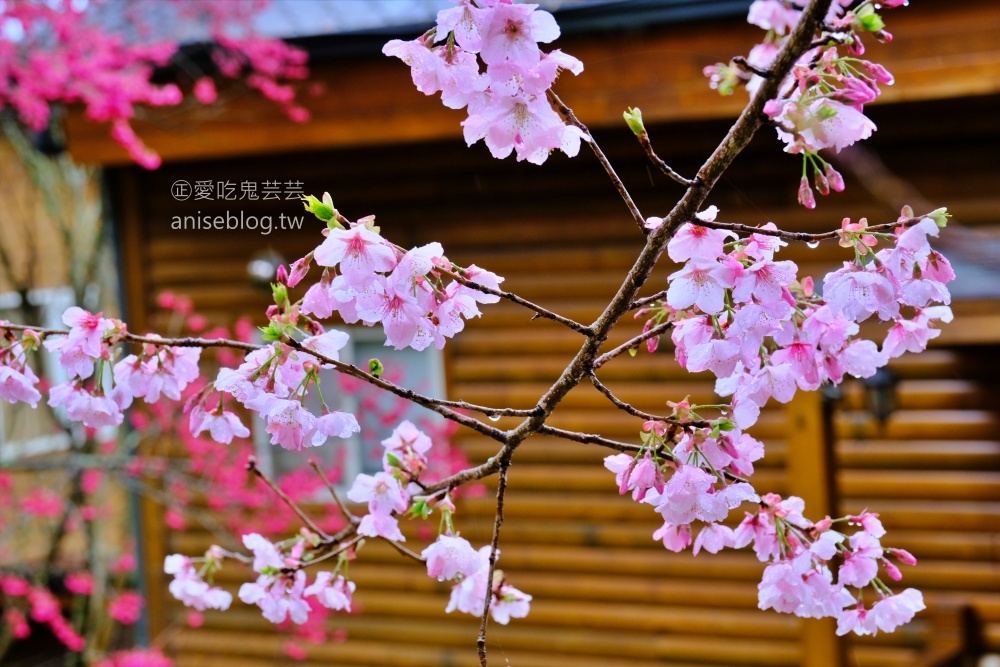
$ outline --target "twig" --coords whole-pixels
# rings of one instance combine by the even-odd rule
[[[540,435],[547,435],[584,444],[594,444],[627,453],[636,453],[642,450],[642,446],[609,439],[599,435],[566,430],[544,424],[537,432]]]
[[[297,504],[293,501],[271,480],[257,467],[256,457],[250,456],[245,466],[267,485],[303,522],[311,531],[323,538],[327,538],[330,536],[310,519]]]
[[[638,309],[666,298],[668,290],[665,289],[652,295],[635,300],[630,304],[629,309],[630,310]]]
[[[663,160],[657,155],[653,147],[647,131],[644,128],[637,136],[639,143],[652,163],[664,174],[679,184],[686,186],[690,186],[694,184],[694,180],[686,178],[673,169]]]
[[[486,633],[490,606],[493,595],[493,583],[500,531],[504,518],[503,512],[505,492],[507,485],[507,476],[511,460],[512,451],[506,453],[500,460],[500,471],[497,495],[497,507],[491,544],[487,577],[487,590],[477,643],[481,667],[487,667],[486,642]]]
[[[735,56],[732,60],[736,65],[749,72],[763,78],[770,78],[772,74],[770,70],[760,68],[748,62],[744,56]]]
[[[421,563],[426,563],[426,559],[422,556],[418,554],[399,543],[394,540],[383,538],[400,553]]]
[[[355,366],[337,360],[305,347],[297,340],[285,337],[282,342],[292,348],[313,356],[324,363],[334,367],[337,371],[365,381],[373,385],[391,392],[409,401],[428,408],[451,420],[475,430],[503,443],[505,436],[505,432],[485,424],[473,418],[456,412],[450,406],[467,409],[471,405],[460,401],[450,401],[429,397],[399,386],[393,383],[373,375]]]
[[[615,406],[633,416],[641,418],[648,421],[676,421],[673,417],[657,415],[645,412],[616,397],[612,391],[598,379],[594,373],[590,373],[589,378],[594,387],[612,402]]]
[[[567,105],[550,89],[547,94],[551,102],[555,104],[560,113],[568,122],[581,130],[585,135],[588,143],[617,191],[622,198],[639,228],[645,235],[645,217],[644,217],[622,181],[588,129],[575,115],[571,108]]]
[[[639,345],[647,340],[663,334],[673,326],[673,322],[663,322],[636,336],[608,352],[601,355],[593,360],[591,367],[594,370],[598,369],[608,361]]]
[[[364,381],[438,413],[450,420],[473,429],[500,442],[504,442],[504,432],[458,412],[454,409],[470,410],[493,416],[530,416],[536,414],[538,410],[521,410],[481,406],[461,401],[454,401],[426,396],[375,376],[357,367],[337,360],[305,347],[295,339],[285,337],[282,342],[292,348],[311,355],[340,372]],[[209,339],[189,337],[174,338],[149,337],[126,334],[123,340],[128,342],[175,347],[221,347],[253,352],[265,346],[228,339]],[[21,331],[32,330],[44,336],[69,334],[66,330],[41,328],[24,325],[2,323],[0,330]]]
[[[817,233],[793,232],[777,229],[764,229],[745,224],[716,221],[703,221],[699,219],[690,223],[695,225],[714,229],[776,237],[785,240],[812,242],[818,242],[839,239],[841,234],[839,230]],[[867,227],[865,232],[871,233],[891,231],[899,227],[908,227],[926,218],[928,216],[918,216],[893,222],[883,223]]]
[[[334,485],[329,480],[316,461],[310,458],[309,463],[321,479],[329,491],[333,499],[340,510],[352,525],[360,524],[360,519],[350,511],[340,497]]]
[[[499,297],[524,307],[535,312],[535,318],[542,317],[559,323],[577,332],[588,336],[592,334],[590,328],[571,319],[560,315],[513,293],[488,287],[477,283],[461,275],[462,268],[455,267],[459,271],[451,271],[437,266],[437,270],[463,285],[483,293]]]

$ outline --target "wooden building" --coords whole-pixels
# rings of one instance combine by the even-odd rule
[[[534,436],[513,457],[500,563],[516,585],[534,596],[530,617],[491,629],[490,650],[494,663],[532,667],[834,666],[840,649],[852,666],[883,667],[938,664],[969,633],[1000,653],[1000,420],[994,400],[1000,390],[1000,318],[995,283],[964,280],[954,305],[956,319],[926,354],[897,360],[896,409],[880,425],[865,408],[861,383],[848,384],[833,416],[835,467],[823,466],[823,408],[815,396],[767,409],[752,433],[767,443],[767,456],[754,479],[757,489],[805,496],[815,512],[825,501],[826,472],[834,478],[833,511],[880,511],[892,544],[913,551],[922,562],[906,572],[906,583],[924,590],[930,610],[899,632],[862,641],[834,642],[830,625],[757,610],[756,586],[763,566],[750,554],[674,555],[652,540],[656,514],[616,494],[612,476],[599,463],[606,452]],[[307,222],[302,231],[183,231],[170,228],[174,215],[300,214],[295,201],[177,201],[170,192],[175,181],[302,182],[306,193],[330,191],[339,209],[352,218],[374,213],[386,236],[403,246],[439,240],[453,261],[478,264],[507,277],[505,287],[583,322],[595,318],[640,249],[642,240],[593,155],[555,156],[542,167],[492,159],[482,145],[466,149],[458,125],[461,115],[414,91],[405,65],[377,55],[377,40],[317,41],[312,76],[326,91],[306,101],[314,120],[300,127],[282,120],[277,109],[252,97],[231,100],[224,113],[202,108],[137,124],[137,132],[164,157],[164,167],[151,173],[131,165],[102,129],[76,118],[70,125],[70,148],[78,158],[106,164],[122,264],[125,302],[131,330],[145,330],[157,291],[191,294],[198,309],[221,323],[247,313],[261,318],[268,299],[246,281],[246,262],[265,247],[293,260],[317,244],[320,226]],[[1000,261],[993,242],[1000,205],[1000,43],[1000,5],[988,0],[955,4],[929,0],[892,13],[892,46],[872,45],[869,54],[895,74],[897,82],[869,112],[880,128],[857,167],[879,175],[872,193],[848,173],[847,192],[822,199],[811,214],[794,203],[799,161],[782,153],[771,132],[763,130],[710,199],[731,220],[805,230],[835,229],[842,217],[894,220],[901,192],[950,209],[957,223],[942,240],[960,272],[995,278]],[[625,106],[640,106],[659,153],[681,172],[691,173],[717,143],[745,99],[716,97],[701,74],[702,67],[746,51],[760,35],[734,14],[713,20],[634,21],[613,31],[583,25],[556,45],[584,60],[585,74],[557,82],[559,94],[591,128],[647,216],[667,210],[680,188],[653,171],[620,118]],[[352,572],[362,613],[337,618],[349,641],[313,648],[306,665],[475,665],[475,619],[444,614],[448,590],[390,549],[373,543]],[[484,404],[528,407],[559,375],[579,342],[574,334],[506,303],[490,307],[445,349],[449,395]],[[290,663],[257,608],[207,615],[204,628],[176,632],[168,644],[180,667],[260,667]],[[711,395],[711,379],[681,372],[666,345],[657,354],[621,358],[602,369],[602,377],[620,396],[652,411],[687,395],[704,403]],[[558,407],[554,424],[633,440],[642,423],[615,410],[596,392],[581,386]],[[147,512],[144,533],[148,563],[160,562],[164,553],[202,551],[211,537],[197,532],[169,533]],[[489,496],[464,500],[457,515],[462,534],[478,545],[487,542],[494,514]],[[153,569],[148,576],[151,628],[161,631],[183,612],[165,593],[166,578]],[[841,258],[837,245],[784,250],[808,273],[820,274]],[[494,454],[494,443],[462,431],[456,439],[474,462]],[[671,268],[665,260],[648,289],[661,289]],[[980,627],[973,633],[960,611],[968,606]],[[612,343],[638,330],[626,323]]]

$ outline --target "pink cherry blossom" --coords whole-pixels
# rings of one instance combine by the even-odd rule
[[[668,243],[667,248],[669,258],[676,262],[684,262],[694,259],[706,261],[714,260],[724,255],[724,246],[726,239],[736,237],[733,233],[708,228],[689,223],[681,226]]]
[[[0,365],[0,397],[11,403],[23,402],[35,408],[42,395],[36,388],[39,380],[30,367],[25,365],[19,370],[12,366]]]
[[[726,547],[732,547],[735,542],[734,534],[732,529],[727,527],[716,524],[710,524],[703,528],[700,532],[694,543],[693,550],[693,555],[697,555],[701,549],[713,554],[717,553]]]
[[[315,260],[318,265],[328,267],[338,266],[345,277],[353,281],[363,281],[368,274],[392,270],[396,262],[396,253],[382,237],[364,226],[356,225],[349,229],[332,229],[327,237],[314,253]]]
[[[421,555],[426,559],[428,576],[441,581],[450,580],[460,575],[464,578],[470,577],[478,571],[483,564],[477,553],[465,538],[448,535],[440,535],[435,542],[422,551]]]
[[[536,9],[537,5],[521,5],[499,3],[492,7],[492,17],[483,34],[480,54],[484,62],[491,66],[507,60],[520,67],[529,68],[537,64],[541,56],[538,43],[548,43],[559,37],[560,31],[553,16],[548,12]]]
[[[663,526],[653,532],[653,539],[662,541],[665,548],[676,553],[681,552],[692,544],[691,528],[689,524],[675,525],[665,522]]]
[[[232,595],[218,587],[211,587],[199,577],[191,559],[178,554],[166,556],[164,568],[165,573],[175,575],[169,586],[171,595],[188,607],[201,611],[208,609],[216,609],[223,610],[228,609],[232,601]]]
[[[899,626],[910,622],[916,613],[926,608],[922,594],[916,589],[908,588],[901,593],[886,597],[875,603],[869,613],[870,622],[879,630],[886,632],[892,632]]]
[[[718,314],[724,307],[725,289],[733,287],[735,277],[733,271],[716,262],[698,258],[687,262],[683,268],[667,277],[670,282],[667,294],[667,303],[673,308],[680,310],[696,305],[704,314]]]
[[[199,406],[195,406],[192,410],[189,419],[189,427],[192,435],[196,436],[203,432],[208,431],[212,439],[223,444],[230,444],[234,438],[246,438],[250,436],[250,431],[240,420],[236,414],[219,408],[208,413]]]
[[[351,612],[352,597],[356,587],[355,583],[346,580],[343,575],[333,575],[331,572],[318,572],[314,583],[303,590],[303,595],[314,596],[323,607],[337,611]]]

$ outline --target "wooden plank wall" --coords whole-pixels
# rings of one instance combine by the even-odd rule
[[[157,290],[187,292],[213,321],[228,322],[238,315],[262,313],[268,298],[247,284],[245,266],[252,252],[268,246],[293,260],[317,244],[320,225],[313,222],[308,233],[170,231],[170,216],[198,211],[298,212],[295,202],[260,202],[253,209],[238,202],[174,202],[169,193],[174,180],[303,180],[306,193],[330,190],[339,208],[352,219],[374,212],[386,235],[404,245],[439,239],[455,262],[481,264],[507,277],[506,287],[585,322],[596,316],[629,265],[642,241],[593,157],[554,158],[544,167],[490,160],[484,149],[446,143],[168,165],[153,174],[127,168],[116,175],[135,199],[119,231],[129,263],[126,295],[139,322],[145,322]],[[750,554],[672,555],[649,538],[658,523],[652,510],[617,496],[612,477],[599,464],[606,452],[538,437],[518,449],[511,472],[500,564],[515,584],[535,596],[530,617],[491,633],[491,650],[498,660],[530,667],[800,665],[807,650],[798,619],[756,610],[756,586],[762,567]],[[926,589],[931,604],[971,600],[987,621],[991,645],[1000,650],[1000,583],[996,544],[1000,526],[1000,432],[993,400],[998,387],[995,348],[942,348],[892,365],[901,378],[899,411],[880,429],[861,412],[858,389],[850,388],[837,424],[843,510],[881,510],[893,544],[910,549],[923,560],[906,581]],[[473,665],[476,619],[443,614],[448,590],[382,544],[370,544],[352,572],[362,613],[336,619],[350,640],[311,649],[310,665]],[[881,108],[873,116],[887,129],[872,143],[890,165],[935,202],[945,202],[968,225],[992,224],[1000,207],[1000,195],[985,186],[999,176],[994,156],[1000,133],[1000,98]],[[447,348],[450,394],[476,402],[527,407],[559,374],[578,343],[576,335],[506,303],[491,307]],[[761,136],[739,161],[714,198],[725,218],[763,224],[768,218],[797,229],[829,229],[844,215],[891,219],[897,215],[850,181],[845,194],[821,200],[819,213],[806,214],[794,204],[797,161],[781,155],[772,136]],[[285,664],[281,644],[255,610],[238,604],[232,612],[208,615],[204,629],[178,633],[170,643],[181,667],[256,667]],[[610,363],[601,375],[623,398],[653,411],[686,395],[703,402],[711,398],[711,380],[684,374],[666,350]],[[599,137],[645,212],[665,212],[678,187],[653,173],[624,131]],[[595,391],[580,387],[557,408],[555,424],[633,440],[641,424],[611,409]],[[652,134],[663,155],[683,172],[691,172],[726,128],[721,122],[655,127]],[[920,621],[904,631],[851,645],[852,664],[873,667],[912,665],[931,630]],[[769,446],[754,483],[762,491],[786,492],[786,417],[781,409],[767,409],[753,432]],[[458,526],[474,544],[488,541],[494,505],[488,496],[462,502]],[[837,245],[786,250],[806,270],[822,270],[841,258]],[[166,552],[204,550],[211,538],[195,530],[165,535]],[[494,446],[479,436],[461,432],[457,440],[474,462],[491,454]],[[671,268],[663,264],[648,289],[661,289]],[[967,119],[957,126],[932,121],[950,115]],[[612,338],[612,344],[639,327],[631,323]],[[167,616],[180,619],[182,610],[173,604]]]

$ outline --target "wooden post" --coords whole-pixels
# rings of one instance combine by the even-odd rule
[[[817,521],[827,515],[836,516],[835,470],[832,407],[824,406],[824,398],[820,391],[799,391],[786,408],[787,424],[787,457],[788,493],[804,499],[808,516]],[[846,667],[846,649],[844,640],[835,634],[836,624],[835,619],[803,619],[801,639],[801,667]]]

